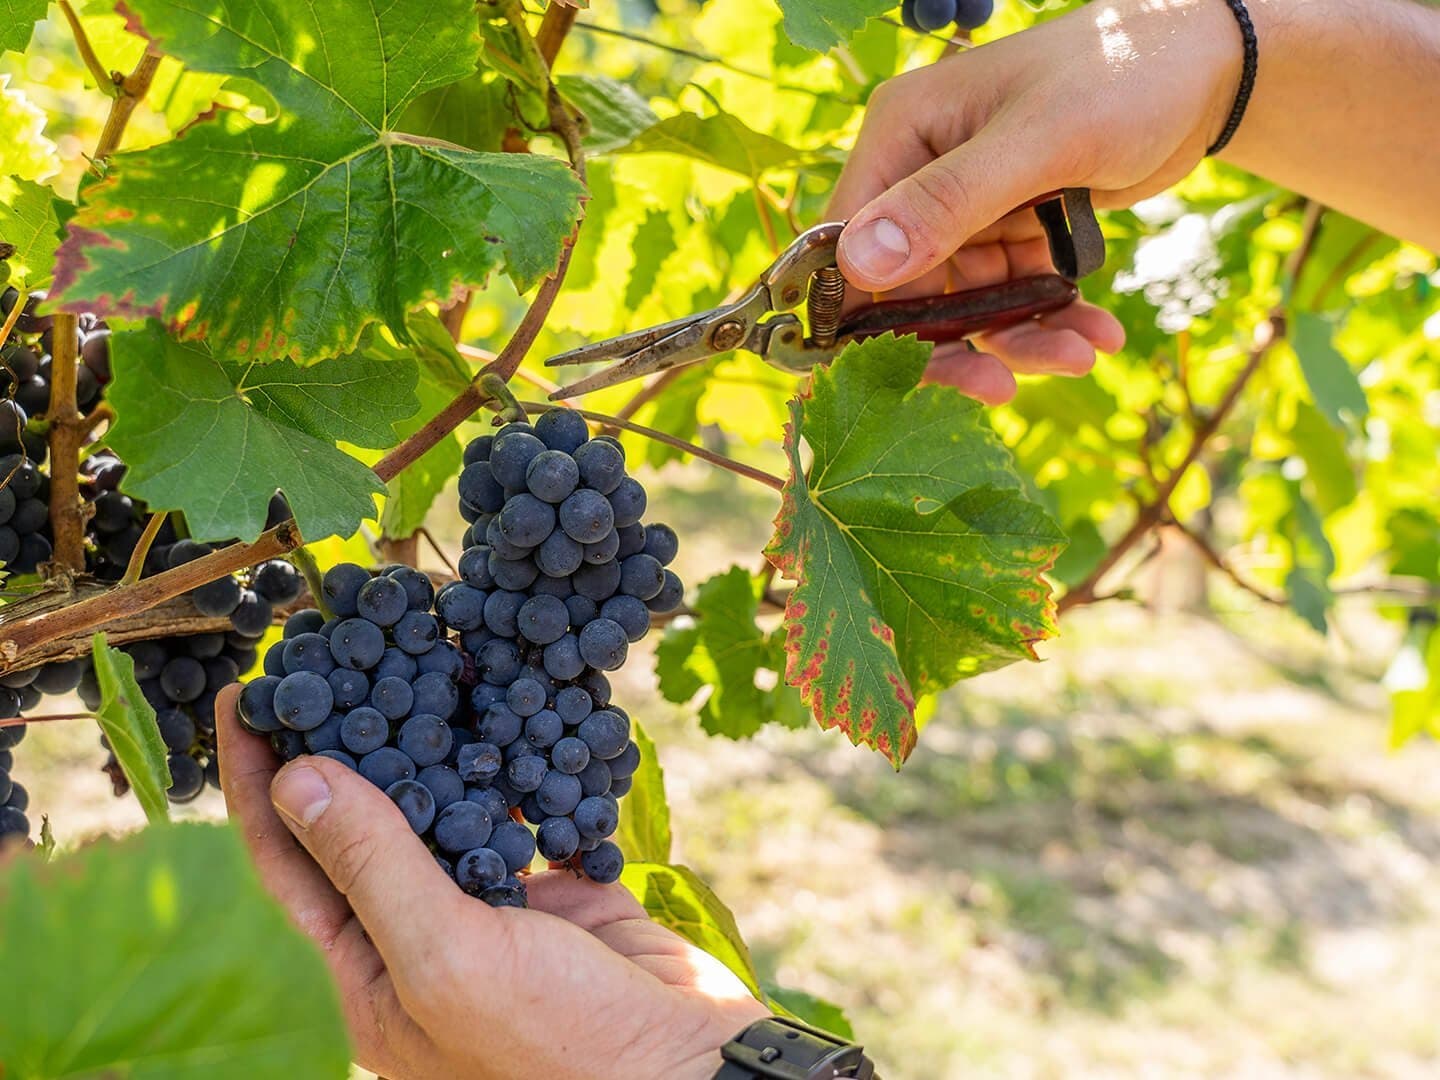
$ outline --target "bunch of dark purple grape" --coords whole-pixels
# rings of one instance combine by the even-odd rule
[[[149,511],[145,503],[118,490],[127,468],[112,452],[104,451],[91,456],[82,466],[82,489],[93,508],[87,534],[87,569],[102,581],[120,581],[141,536]],[[264,562],[250,570],[211,581],[192,589],[188,594],[198,613],[209,618],[229,618],[235,631],[249,637],[261,636],[272,621],[275,610],[295,601],[305,589],[302,575],[290,562],[278,559]],[[161,526],[146,555],[142,577],[173,569],[211,553],[217,546],[178,536],[172,515]],[[290,515],[283,496],[276,494],[267,517],[267,529]]]
[[[591,438],[586,422],[571,410],[553,409],[530,424],[514,423],[468,444],[459,487],[461,513],[470,522],[458,580],[441,589],[435,606],[446,625],[461,632],[461,646],[478,677],[469,699],[480,742],[463,750],[459,771],[468,782],[485,783],[535,827],[539,853],[552,863],[571,863],[596,882],[614,882],[623,867],[623,855],[609,838],[618,825],[618,798],[627,793],[640,760],[627,713],[613,703],[606,673],[622,667],[629,647],[647,635],[651,613],[673,611],[683,599],[683,584],[667,567],[677,554],[677,536],[667,525],[641,525],[647,501],[643,486],[626,474],[623,447],[607,435]]]
[[[391,566],[375,577],[357,564],[339,564],[325,573],[323,591],[331,619],[314,609],[299,610],[287,622],[283,637],[264,656],[264,675],[247,683],[238,702],[241,722],[249,731],[269,737],[279,757],[288,761],[307,752],[337,760],[385,791],[402,811],[412,828],[431,845],[439,862],[463,889],[495,906],[525,906],[525,887],[516,874],[530,864],[536,846],[527,828],[509,818],[507,805],[484,786],[462,779],[466,749],[476,741],[467,721],[460,684],[466,664],[431,609],[436,596],[428,576],[408,566]]]
[[[218,778],[214,738],[214,691],[253,667],[256,643],[272,621],[274,609],[295,601],[303,590],[303,578],[290,563],[278,559],[192,590],[191,597],[199,614],[230,618],[233,632],[174,637],[129,646],[145,696],[155,709],[161,737],[170,752],[172,802],[187,802]],[[34,424],[50,409],[54,318],[36,312],[44,294],[32,294],[0,354],[0,568],[13,575],[35,574],[52,555],[47,440]],[[90,506],[85,542],[85,570],[102,581],[119,581],[139,543],[149,512],[144,503],[119,491],[126,465],[111,451],[89,454],[80,465],[80,491]],[[82,658],[0,677],[0,719],[34,710],[44,696],[77,692],[88,708],[97,708],[101,698],[90,659]],[[90,315],[78,318],[76,405],[85,413],[99,405],[111,376],[108,327]],[[176,531],[177,514],[163,523],[147,554],[143,574],[149,576],[207,554],[212,547],[182,538]],[[106,766],[119,796],[128,786],[112,754]],[[0,292],[0,318],[8,314],[19,297],[14,288]],[[278,494],[271,506],[272,525],[290,513]],[[23,733],[23,727],[0,729],[0,744]],[[19,829],[22,815],[0,813],[0,818]]]

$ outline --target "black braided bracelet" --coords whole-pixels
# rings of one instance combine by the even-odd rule
[[[1235,100],[1225,127],[1215,142],[1207,151],[1207,156],[1212,156],[1220,152],[1231,141],[1243,118],[1254,89],[1258,65],[1258,40],[1250,14],[1243,0],[1226,0],[1240,27],[1244,49],[1242,74]]]

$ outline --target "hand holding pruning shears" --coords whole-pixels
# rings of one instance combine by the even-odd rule
[[[1063,273],[1040,272],[958,292],[867,304],[847,310],[847,280],[837,265],[837,247],[846,225],[836,222],[821,224],[802,233],[739,299],[709,311],[588,345],[549,359],[549,366],[566,366],[613,360],[611,366],[556,391],[551,398],[567,398],[704,360],[737,348],[755,353],[772,366],[798,374],[830,361],[847,343],[887,333],[912,334],[933,343],[955,343],[1024,324],[1071,307],[1079,294],[1073,279],[1099,267],[1104,257],[1103,241],[1085,190],[1046,195],[1032,203],[1049,243],[1048,263]],[[805,324],[792,312],[803,305],[808,313]]]

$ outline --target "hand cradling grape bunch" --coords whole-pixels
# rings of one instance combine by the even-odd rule
[[[242,723],[266,736],[287,761],[307,751],[339,760],[385,790],[462,889],[495,906],[525,906],[523,876],[536,853],[605,884],[617,880],[625,860],[610,837],[618,826],[618,799],[628,791],[640,759],[627,712],[612,703],[607,671],[615,671],[649,630],[651,613],[675,609],[684,587],[667,565],[677,554],[676,534],[665,525],[642,526],[645,490],[626,473],[622,446],[608,436],[591,437],[583,418],[559,408],[530,423],[514,423],[469,443],[459,487],[462,513],[469,523],[459,579],[434,592],[426,575],[395,565],[375,576],[350,563],[328,570],[322,587],[332,618],[315,609],[296,613],[265,658],[265,675],[248,684],[239,699]]]

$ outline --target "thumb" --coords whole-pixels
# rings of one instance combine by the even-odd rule
[[[993,124],[952,151],[921,168],[864,206],[849,222],[840,239],[836,258],[848,283],[872,293],[892,289],[914,280],[945,261],[973,236],[1030,199],[1056,186],[1048,183],[1048,157],[1032,141]]]
[[[382,791],[340,763],[308,755],[279,770],[271,785],[271,799],[286,825],[343,895],[397,979],[403,981],[408,958],[425,956],[444,946],[436,932],[472,917],[474,907],[443,871],[396,806]],[[427,909],[424,917],[416,917],[419,904]]]

